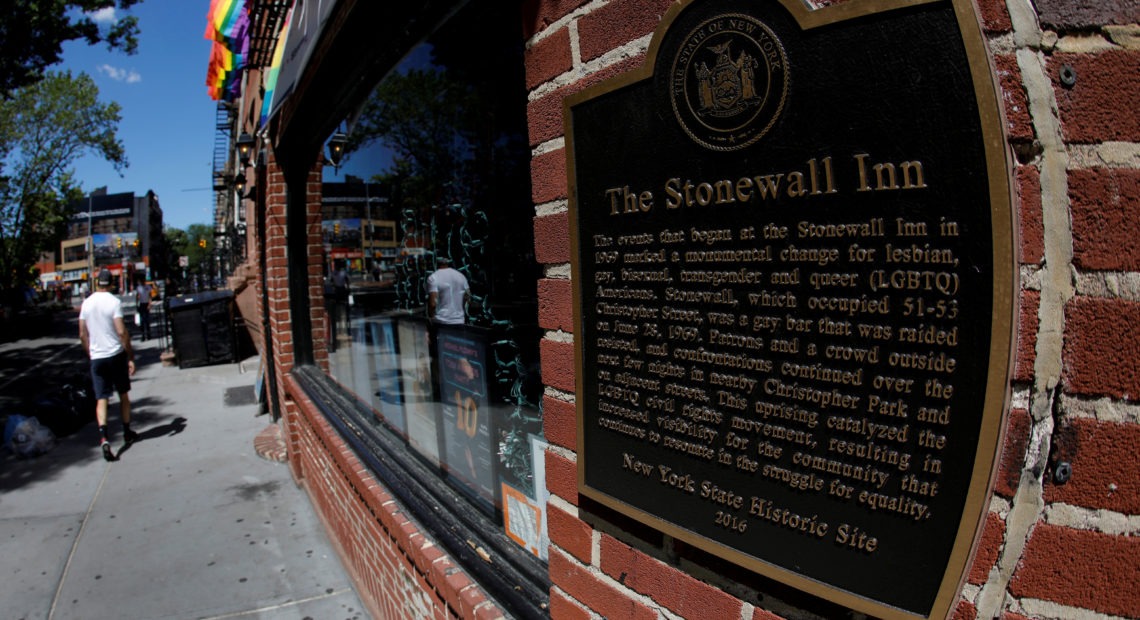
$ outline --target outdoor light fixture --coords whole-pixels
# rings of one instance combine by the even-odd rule
[[[254,144],[254,140],[252,136],[246,132],[242,132],[236,142],[236,147],[238,152],[238,156],[242,166],[249,166],[252,152]]]
[[[246,182],[246,178],[244,173],[238,173],[234,175],[233,180],[234,187],[240,196],[245,188]]]
[[[344,152],[345,147],[347,143],[347,137],[343,132],[337,131],[328,139],[328,161],[334,168],[334,170],[339,168]]]

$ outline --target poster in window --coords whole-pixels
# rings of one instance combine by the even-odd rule
[[[544,556],[546,547],[542,534],[545,530],[544,523],[544,512],[535,500],[530,499],[526,494],[503,482],[502,487],[504,533],[519,545],[540,558]]]
[[[432,463],[438,465],[440,461],[439,446],[437,432],[437,407],[432,398],[432,377],[428,327],[426,322],[409,317],[400,319],[397,324],[399,348],[399,364],[409,444]]]
[[[486,353],[484,343],[467,328],[441,325],[437,334],[440,391],[443,413],[445,455],[446,467],[452,477],[462,483],[465,491],[493,506],[495,498],[494,471],[489,402],[487,396]]]
[[[538,557],[544,561],[548,560],[549,542],[549,537],[547,525],[547,503],[550,497],[546,482],[545,467],[545,453],[549,444],[541,436],[531,434],[530,438],[534,478],[535,503],[540,510],[538,531],[539,537]]]
[[[369,343],[370,331],[367,323],[359,320],[351,320],[350,331],[352,345],[347,350],[350,356],[350,364],[348,369],[351,374],[351,390],[362,398],[367,399],[367,395],[375,391],[373,377],[375,371],[374,361]],[[338,375],[344,374],[342,370]]]
[[[407,427],[403,402],[400,367],[394,320],[387,317],[370,319],[368,323],[371,339],[370,345],[373,353],[373,375],[375,382],[371,392],[373,405],[387,424],[403,435],[407,435]]]

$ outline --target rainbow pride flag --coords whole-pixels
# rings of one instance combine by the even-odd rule
[[[208,66],[206,82],[209,96],[216,101],[220,100],[231,101],[240,95],[241,84],[240,77],[248,54],[250,38],[250,18],[246,0],[211,0],[204,37],[213,42]]]
[[[263,99],[259,123],[259,127],[263,127],[267,122],[274,103],[274,95],[287,42],[290,25],[294,9],[290,7],[280,31],[279,38],[276,44],[271,64],[264,79],[265,93]]]

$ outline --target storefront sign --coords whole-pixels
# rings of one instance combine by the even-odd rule
[[[997,98],[973,4],[967,1],[849,2],[812,12],[796,1],[697,0],[672,7],[654,38],[643,68],[574,96],[566,107],[574,260],[579,428],[579,481],[582,494],[706,551],[850,608],[885,617],[943,617],[953,603],[985,510],[1006,400],[1016,285],[1009,175]]]

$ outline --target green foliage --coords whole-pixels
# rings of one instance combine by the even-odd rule
[[[184,256],[188,257],[188,265],[185,269],[186,275],[197,274],[209,274],[211,270],[211,264],[215,247],[212,227],[202,224],[191,224],[186,231],[170,227],[165,231],[166,245],[170,252],[169,263],[178,276],[182,275],[183,268],[178,266],[180,257]]]
[[[4,14],[0,22],[0,98],[9,99],[17,89],[33,84],[43,79],[47,68],[60,62],[63,42],[82,39],[90,45],[105,43],[109,49],[118,49],[132,55],[136,50],[139,31],[137,18],[133,16],[116,17],[112,23],[103,28],[92,18],[96,12],[117,9],[127,9],[141,0],[8,0],[4,5]]]
[[[454,202],[457,196],[467,195],[465,165],[469,161],[473,135],[479,126],[478,100],[464,84],[452,80],[445,71],[434,69],[413,69],[404,74],[392,74],[379,84],[365,105],[357,126],[349,137],[346,154],[375,141],[381,142],[394,151],[393,167],[388,171],[388,179],[398,179],[403,204],[418,211],[432,206]]]
[[[92,153],[102,157],[120,171],[127,166],[123,145],[116,137],[121,108],[115,103],[103,104],[98,101],[98,89],[89,75],[49,72],[42,80],[15,92],[11,99],[0,101],[0,289],[8,290],[29,282],[33,276],[32,269],[41,251],[57,248],[69,217],[68,204],[82,197],[83,192],[74,178],[73,165],[82,156]]]

